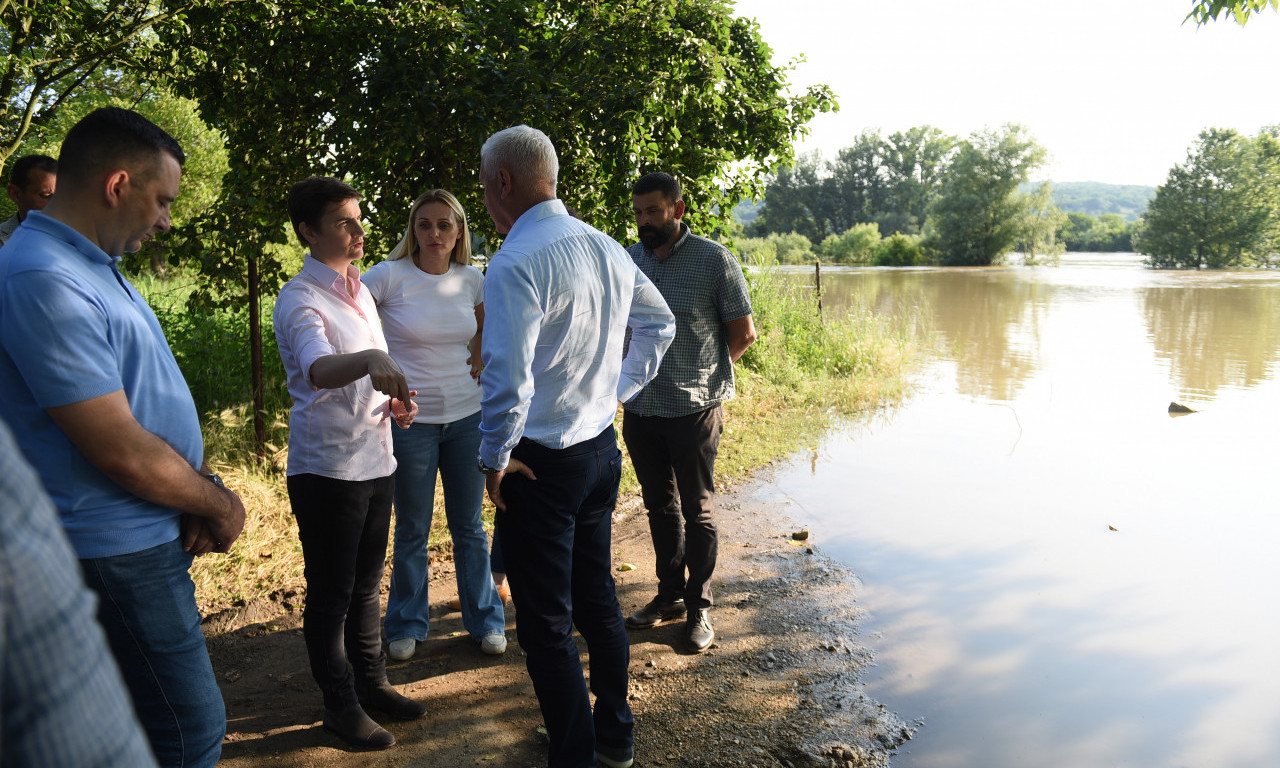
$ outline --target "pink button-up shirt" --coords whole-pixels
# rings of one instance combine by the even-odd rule
[[[375,390],[367,375],[341,388],[319,389],[309,380],[310,367],[321,357],[373,349],[388,350],[373,298],[360,281],[360,272],[350,265],[345,275],[306,254],[301,272],[286,284],[277,298],[273,317],[278,348],[288,377],[288,388],[293,404],[290,415],[288,475],[313,474],[336,479],[358,481],[386,477],[394,472],[396,465],[391,448],[389,397]],[[355,299],[346,291],[348,278],[355,288]]]

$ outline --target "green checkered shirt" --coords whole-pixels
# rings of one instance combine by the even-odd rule
[[[681,223],[682,234],[663,261],[639,242],[627,249],[639,268],[657,287],[676,318],[676,335],[662,362],[656,377],[624,408],[627,412],[644,416],[678,417],[704,410],[734,397],[734,374],[724,324],[751,314],[747,285],[738,259],[720,243],[693,234]]]

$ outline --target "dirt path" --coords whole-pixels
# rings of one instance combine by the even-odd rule
[[[791,544],[792,524],[777,510],[752,501],[749,487],[720,496],[721,550],[715,585],[717,604],[711,615],[718,639],[711,650],[696,656],[678,651],[680,622],[632,633],[631,698],[636,720],[636,767],[738,768],[882,766],[913,730],[859,691],[858,676],[870,661],[870,653],[858,644],[854,580],[810,547]],[[228,707],[228,733],[222,767],[292,766],[326,768],[385,766],[531,768],[545,765],[545,741],[539,732],[541,717],[514,634],[514,610],[508,605],[509,652],[498,658],[484,656],[463,631],[460,614],[444,607],[456,595],[451,562],[434,566],[431,635],[411,661],[389,664],[389,678],[404,694],[429,704],[428,716],[413,723],[384,723],[398,743],[383,753],[355,753],[320,727],[321,700],[308,668],[299,610],[282,603],[257,604],[206,620],[211,657]],[[621,501],[614,528],[615,564],[633,563],[637,570],[615,573],[624,614],[629,613],[657,594],[647,523],[637,498]]]

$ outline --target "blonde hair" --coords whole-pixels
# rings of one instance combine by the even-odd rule
[[[386,258],[387,262],[417,255],[418,246],[414,231],[414,221],[417,213],[422,206],[431,202],[443,203],[451,209],[459,227],[459,235],[451,256],[451,261],[465,265],[470,263],[471,255],[470,233],[465,212],[457,198],[446,189],[433,189],[419,196],[414,202],[410,210],[408,227],[399,243],[393,248]]]

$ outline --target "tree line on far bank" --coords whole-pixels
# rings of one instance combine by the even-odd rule
[[[1266,127],[1253,138],[1228,129],[1206,129],[1190,147],[1186,161],[1172,168],[1164,185],[1157,188],[1112,187],[1120,210],[1135,213],[1145,204],[1140,219],[1110,212],[1097,215],[1057,206],[1100,209],[1098,198],[1106,185],[1070,184],[1060,197],[1048,181],[1034,185],[1027,178],[1044,163],[1045,151],[1017,125],[1007,125],[997,131],[983,131],[961,141],[927,125],[883,137],[878,131],[866,131],[828,163],[815,153],[800,157],[794,166],[778,169],[767,185],[763,203],[736,233],[744,258],[785,263],[827,262],[898,266],[924,264],[955,266],[997,264],[1016,251],[1029,263],[1050,261],[1064,251],[1140,251],[1151,268],[1280,267],[1280,126]]]

